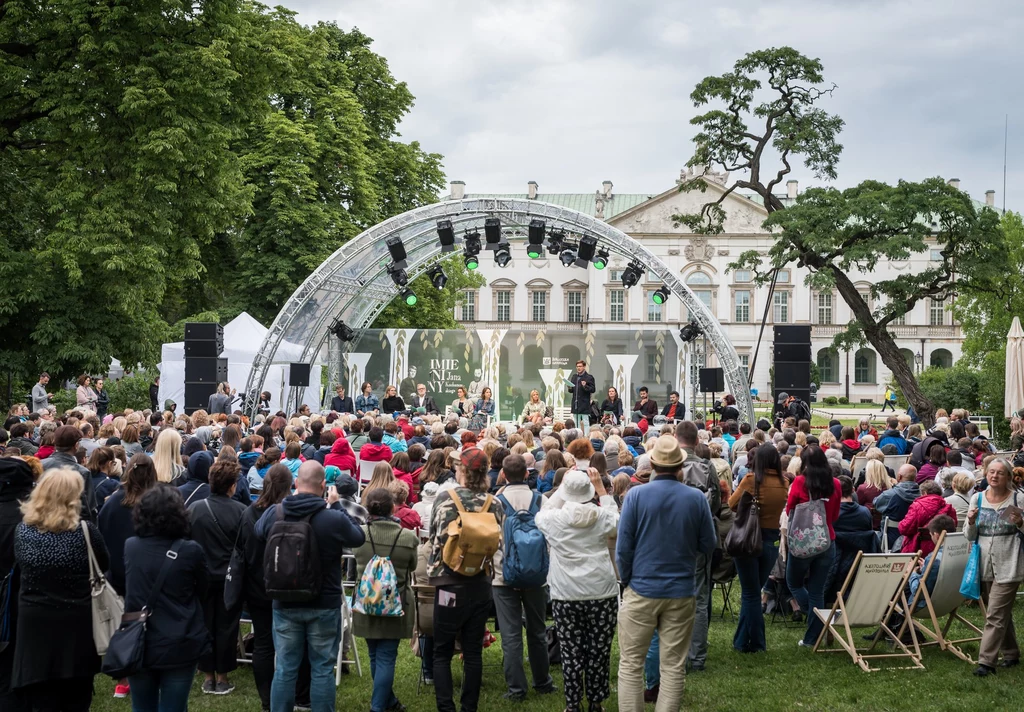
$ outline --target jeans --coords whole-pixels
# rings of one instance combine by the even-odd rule
[[[340,609],[289,608],[273,610],[274,630],[274,642],[277,655],[276,667],[271,692],[271,712],[292,712],[294,707],[296,681],[304,652],[308,650],[311,669],[310,701],[313,712],[332,712],[335,708],[335,688],[333,670],[337,658],[341,627]]]
[[[434,640],[432,636],[426,636],[420,635],[419,641],[421,660],[421,669],[422,675],[425,680],[433,680],[434,672]]]
[[[711,557],[701,554],[696,557],[696,562],[694,582],[696,605],[695,616],[692,631],[692,641],[689,648],[688,659],[689,664],[692,669],[703,670],[705,665],[708,651],[708,631],[710,619],[710,609],[712,584],[710,579],[711,567]]]
[[[578,427],[585,435],[589,432],[590,422],[590,418],[589,413],[573,413],[573,416],[576,421]]]
[[[760,652],[766,650],[766,641],[764,619],[761,604],[761,592],[777,559],[780,534],[779,529],[761,529],[763,546],[761,555],[756,557],[734,557],[734,562],[741,587],[741,602],[738,622],[732,646],[740,652]]]
[[[434,683],[437,712],[455,712],[451,663],[457,638],[461,641],[464,673],[460,704],[462,712],[477,712],[482,681],[482,660],[483,640],[492,603],[490,582],[438,587],[435,592],[434,607]],[[442,590],[455,596],[454,607],[441,606],[438,602]]]
[[[131,700],[132,712],[187,712],[189,696],[195,675],[196,664],[175,669],[143,671],[128,678],[131,689]]]
[[[658,631],[654,630],[650,645],[646,654],[644,665],[645,686],[648,691],[660,684],[660,669],[659,665],[660,649]]]
[[[627,586],[622,598],[622,605],[618,612],[620,657],[618,680],[618,709],[622,712],[643,712],[644,706],[642,677],[645,657],[655,630],[659,632],[660,670],[662,675],[658,700],[655,707],[656,712],[676,712],[680,709],[685,679],[686,653],[690,650],[696,611],[696,599],[692,597],[684,598],[658,599],[646,598]]]
[[[263,709],[270,709],[271,688],[275,670],[275,654],[273,632],[273,609],[269,606],[250,606],[248,610],[250,620],[252,621],[253,639],[252,666],[255,685]],[[296,704],[308,707],[310,695],[310,671],[308,655],[304,652],[303,659],[298,672],[295,697]]]
[[[894,413],[896,411],[894,402],[888,400],[884,401],[880,412],[884,413],[887,406],[891,408]]]
[[[369,655],[370,669],[373,686],[371,702],[371,712],[383,712],[398,705],[399,701],[394,692],[393,687],[399,643],[399,639],[366,639]]]
[[[792,594],[807,618],[807,628],[803,639],[804,645],[814,645],[823,627],[822,622],[814,612],[814,608],[824,608],[824,591],[835,553],[835,544],[833,540],[829,549],[814,557],[803,559],[790,555],[787,564],[786,579]]]
[[[554,686],[550,675],[546,631],[546,615],[547,593],[544,587],[517,590],[507,586],[494,586],[492,590],[504,659],[503,665],[505,678],[509,693],[518,696],[525,696],[528,690],[526,676],[523,664],[523,643],[522,634],[524,613],[529,657],[534,688],[540,690],[549,690]]]

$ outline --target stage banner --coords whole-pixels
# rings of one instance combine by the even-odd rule
[[[635,401],[638,389],[645,385],[659,406],[668,401],[668,393],[678,389],[686,400],[685,390],[679,379],[684,370],[679,362],[681,352],[672,327],[652,328],[646,327],[599,330],[523,330],[515,329],[419,330],[411,329],[367,330],[351,346],[337,372],[346,374],[347,392],[357,396],[363,381],[371,382],[373,392],[382,398],[387,385],[394,385],[407,403],[421,383],[442,411],[457,398],[457,389],[463,387],[474,401],[489,386],[497,405],[498,420],[505,421],[518,419],[531,390],[537,389],[545,403],[552,406],[568,406],[569,396],[562,379],[572,376],[577,360],[587,361],[587,371],[595,377],[597,391],[593,397],[598,407],[607,396],[609,387],[616,387],[628,410]]]

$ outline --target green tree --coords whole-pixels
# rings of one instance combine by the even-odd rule
[[[788,209],[774,192],[799,158],[819,178],[834,179],[842,147],[836,140],[844,122],[815,105],[835,87],[825,87],[821,63],[786,47],[750,53],[736,63],[732,72],[702,80],[690,96],[698,107],[714,102],[723,105],[694,118],[697,148],[688,166],[721,169],[740,176],[717,200],[704,205],[698,213],[675,218],[697,232],[720,233],[726,215],[721,202],[738,187],[757,193],[769,215],[764,226],[779,236],[765,257],[754,251],[742,253],[729,269],[752,269],[759,284],[773,284],[780,269],[791,266],[808,268],[807,282],[816,289],[837,291],[855,315],[848,328],[834,339],[836,348],[847,349],[866,340],[872,344],[921,418],[930,425],[934,409],[886,327],[924,299],[952,296],[951,285],[989,284],[1002,253],[1002,237],[994,211],[977,212],[968,196],[936,179],[890,186],[870,180],[848,190],[809,189]],[[869,295],[860,294],[850,274],[870,274],[881,260],[904,260],[938,246],[942,258],[921,272],[874,284]],[[701,173],[680,190],[707,190]],[[933,232],[929,226],[933,220],[939,227]]]
[[[417,303],[413,306],[408,306],[401,299],[392,300],[380,313],[372,324],[372,328],[454,329],[463,328],[455,319],[455,310],[460,304],[464,290],[476,289],[484,285],[485,279],[477,272],[468,271],[461,257],[452,257],[440,263],[448,279],[445,289],[437,290],[426,275],[422,274],[409,282],[409,287],[418,297]]]

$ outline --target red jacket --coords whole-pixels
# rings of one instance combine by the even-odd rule
[[[415,436],[415,429],[408,420],[404,418],[400,418],[397,422],[405,437],[406,442]]]
[[[356,475],[357,471],[355,454],[347,440],[343,438],[339,438],[334,442],[331,452],[324,458],[324,466],[336,466],[343,471],[347,471],[351,474]]]
[[[394,474],[395,478],[405,482],[409,488],[409,495],[407,499],[407,504],[415,504],[418,500],[418,498],[414,484],[414,479],[412,473],[409,473],[395,469]]]
[[[835,533],[833,525],[840,513],[842,494],[841,484],[838,479],[833,478],[834,492],[825,504],[826,517],[831,540],[835,541]],[[794,480],[790,488],[786,508],[787,514],[791,515],[794,508],[799,504],[810,501],[809,493],[807,489],[804,475],[798,475]]]
[[[410,507],[406,505],[402,505],[395,508],[393,515],[397,517],[402,528],[414,531],[422,527],[421,519],[418,513]]]
[[[934,550],[934,544],[926,529],[929,522],[936,516],[943,514],[950,516],[956,525],[957,519],[955,509],[944,501],[941,495],[934,494],[921,496],[912,503],[906,515],[899,523],[899,531],[905,538],[901,553],[916,553],[919,549],[924,557]]]
[[[377,462],[384,461],[389,462],[392,458],[393,454],[390,447],[381,443],[367,442],[360,448],[359,459],[363,462]]]

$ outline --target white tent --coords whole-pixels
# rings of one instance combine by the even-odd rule
[[[228,381],[241,395],[246,386],[253,363],[268,329],[246,312],[242,313],[224,327],[224,351],[220,356],[228,359]],[[178,412],[183,412],[184,400],[184,342],[163,344],[161,355],[162,360],[158,367],[161,377],[159,396],[161,406],[168,398],[178,404]],[[288,365],[275,364],[269,367],[263,389],[271,394],[271,411],[283,409],[287,401],[288,377]],[[320,366],[314,365],[311,370],[309,387],[304,390],[301,401],[315,411],[319,410]],[[276,359],[300,361],[302,356],[302,347],[287,342],[280,345]]]

